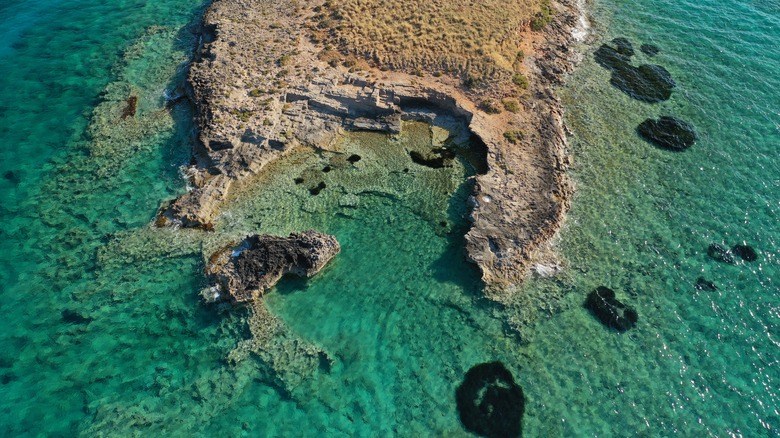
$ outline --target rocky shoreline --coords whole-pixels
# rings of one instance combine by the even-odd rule
[[[291,1],[251,0],[215,0],[204,15],[198,49],[190,70],[186,92],[196,108],[197,142],[188,173],[193,190],[161,207],[156,226],[177,225],[210,230],[232,189],[263,171],[264,167],[301,144],[328,151],[346,130],[366,130],[398,133],[403,120],[431,121],[439,113],[459,118],[487,149],[487,173],[478,175],[470,201],[472,226],[465,239],[468,258],[480,267],[484,284],[499,288],[517,284],[527,275],[530,264],[559,229],[569,207],[573,187],[567,173],[570,162],[560,103],[553,90],[579,59],[569,47],[581,14],[573,0],[553,1],[554,18],[540,33],[525,29],[528,48],[523,64],[529,83],[516,111],[497,112],[485,107],[501,90],[466,90],[459,79],[447,76],[425,77],[370,67],[360,70],[319,59],[320,48],[304,33],[312,12]]]

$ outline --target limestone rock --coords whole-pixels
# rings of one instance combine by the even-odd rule
[[[399,132],[402,120],[440,121],[443,117],[469,129],[462,130],[485,150],[485,164],[476,178],[471,228],[466,239],[468,258],[479,265],[484,283],[499,288],[519,283],[527,275],[529,255],[557,232],[569,207],[573,186],[567,174],[569,162],[561,105],[553,90],[573,68],[579,55],[567,47],[579,17],[574,1],[561,1],[552,23],[544,28],[544,40],[534,47],[533,65],[528,73],[529,87],[522,114],[487,115],[476,109],[475,101],[482,98],[461,88],[461,79],[444,76],[438,79],[377,70],[351,71],[320,58],[323,48],[306,38],[307,18],[295,2],[267,0],[222,0],[211,3],[203,17],[197,54],[190,67],[186,92],[195,109],[197,135],[193,157],[197,168],[189,181],[195,189],[163,207],[155,223],[159,226],[170,224],[211,229],[235,182],[242,183],[301,144],[324,150],[335,150],[340,135],[346,130],[375,130],[392,133]],[[503,137],[509,126],[523,129],[527,138],[517,144],[509,144]],[[309,180],[299,182],[322,196],[329,190]],[[446,166],[445,157],[431,154],[417,161],[440,160]],[[433,131],[436,143],[446,142],[445,132]],[[277,17],[271,27],[266,17]]]
[[[320,271],[340,250],[340,245],[333,236],[311,230],[301,233],[292,233],[288,238],[265,235],[251,235],[235,246],[231,246],[218,251],[210,257],[206,271],[213,286],[214,300],[226,300],[236,303],[251,301],[259,297],[268,289],[274,286],[281,277],[289,273],[302,277],[310,278]]]

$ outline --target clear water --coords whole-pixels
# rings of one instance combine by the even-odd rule
[[[0,433],[4,435],[187,434],[240,436],[335,435],[465,436],[454,407],[454,390],[468,368],[481,362],[501,359],[514,374],[526,395],[524,427],[527,436],[591,435],[778,436],[780,303],[778,252],[780,89],[780,9],[771,1],[697,3],[662,0],[603,0],[591,6],[598,40],[579,49],[587,52],[617,35],[658,45],[662,52],[651,61],[669,69],[678,85],[670,101],[655,106],[636,102],[608,85],[608,73],[588,58],[560,92],[567,108],[579,192],[558,245],[569,269],[557,279],[532,279],[503,307],[483,300],[474,268],[463,261],[464,199],[473,168],[463,160],[442,171],[413,166],[404,150],[430,146],[428,127],[410,125],[398,140],[378,135],[351,135],[341,147],[365,157],[353,167],[339,161],[339,155],[299,151],[272,169],[269,177],[240,192],[213,234],[148,228],[159,203],[186,190],[178,169],[188,161],[191,114],[185,106],[165,111],[161,95],[180,81],[202,2],[189,0],[32,2],[17,0],[0,4],[0,145],[0,202],[2,256],[0,260]],[[224,241],[258,230],[283,234],[312,226],[338,236],[344,251],[312,281],[284,280],[264,301],[283,327],[241,361],[234,360],[253,320],[248,309],[221,310],[201,304],[203,254]],[[633,129],[645,118],[669,114],[694,124],[701,140],[685,153],[668,153],[638,140]],[[639,326],[623,335],[606,330],[581,307],[586,293],[598,285],[610,286],[640,313]],[[760,250],[759,261],[725,266],[706,257],[709,242],[744,242]],[[140,97],[137,117],[121,121],[120,114],[130,94]],[[330,359],[326,365],[304,361],[307,348],[319,349]],[[718,284],[714,293],[692,288],[699,275]],[[65,308],[92,320],[84,325],[63,321]],[[322,180],[329,185],[318,197],[309,195],[306,184]],[[302,174],[308,181],[301,186],[291,181]]]

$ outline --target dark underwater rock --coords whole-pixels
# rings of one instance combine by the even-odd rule
[[[676,85],[672,78],[670,73],[662,66],[651,64],[645,64],[635,67],[629,64],[626,64],[613,69],[610,83],[617,88],[637,100],[649,103],[656,103],[667,100],[671,97],[672,90]]]
[[[697,138],[694,128],[686,122],[676,118],[668,116],[664,116],[656,120],[648,119],[641,123],[637,128],[638,134],[643,138],[659,147],[670,150],[677,151],[681,151],[687,149],[695,143]]]
[[[21,178],[18,172],[13,171],[9,170],[10,171],[6,171],[3,175],[4,179],[8,180],[9,181],[15,185],[17,185],[21,182]]]
[[[432,149],[432,152],[438,155],[447,160],[449,160],[454,159],[457,155],[455,150],[445,147],[440,147]]]
[[[733,246],[731,252],[745,261],[750,262],[757,261],[758,255],[755,249],[748,245],[744,244],[738,244]]]
[[[640,46],[640,50],[645,54],[652,57],[660,53],[660,49],[656,46],[651,44],[643,44]]]
[[[669,100],[673,89],[676,85],[668,71],[661,66],[652,64],[644,64],[637,67],[631,65],[630,61],[634,51],[629,41],[623,38],[617,38],[612,41],[613,47],[604,43],[594,53],[595,62],[612,72],[610,83],[631,97],[644,102],[653,103]]]
[[[228,300],[235,303],[245,302],[258,298],[262,293],[276,284],[283,275],[292,274],[302,277],[309,278],[319,272],[340,250],[340,245],[333,236],[311,230],[301,233],[292,233],[287,238],[267,235],[251,235],[237,245],[224,248],[218,251],[209,258],[206,270],[213,288],[208,292],[210,301],[219,301]]]
[[[347,159],[348,162],[353,164],[361,160],[362,157],[361,156],[356,154],[351,154]]]
[[[524,412],[524,395],[521,387],[516,384],[510,371],[500,362],[491,362],[477,365],[470,369],[466,374],[463,381],[456,391],[456,404],[460,419],[465,428],[469,431],[485,437],[508,438],[521,436],[522,430],[522,419]]]
[[[633,309],[616,299],[615,292],[608,288],[603,286],[599,286],[589,294],[584,305],[587,309],[591,311],[597,319],[605,325],[621,332],[627,331],[635,326],[638,320],[638,313]]]
[[[129,117],[134,117],[136,113],[137,109],[137,103],[138,99],[137,96],[131,95],[127,100],[120,119],[125,119]]]
[[[697,290],[709,291],[713,291],[717,290],[717,286],[712,282],[702,277],[698,277],[694,286]]]
[[[310,194],[314,196],[318,195],[321,191],[327,187],[326,183],[322,182],[320,182],[317,186],[310,188],[309,189]]]
[[[624,67],[629,64],[630,58],[618,52],[618,50],[603,43],[594,53],[595,61],[601,66],[607,69],[612,70]]]
[[[443,148],[435,148],[431,150],[432,154],[424,155],[416,151],[410,151],[409,153],[411,158],[414,163],[435,169],[442,168],[450,164],[451,160],[456,157],[455,151],[451,149],[442,147]]]
[[[619,37],[612,40],[612,42],[615,46],[615,50],[620,54],[629,57],[633,56],[635,54],[632,43],[627,39],[623,37]]]
[[[305,181],[303,177],[297,177],[293,180],[296,185],[302,184]]]
[[[720,244],[716,243],[711,243],[708,248],[707,252],[708,256],[717,261],[730,264],[734,264],[735,260],[731,251],[726,248]]]
[[[80,324],[78,325],[88,324],[94,320],[90,317],[86,317],[79,313],[70,309],[66,309],[61,312],[62,321],[69,324]]]
[[[332,169],[333,168],[329,165],[327,165],[323,167],[322,171],[325,173],[327,173],[331,171]]]
[[[445,161],[443,157],[437,157],[425,156],[420,153],[416,151],[410,151],[409,153],[411,158],[414,163],[436,169],[445,167]]]

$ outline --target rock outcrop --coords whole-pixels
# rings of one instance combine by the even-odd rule
[[[195,106],[198,135],[193,164],[189,170],[192,190],[162,208],[156,225],[176,224],[210,230],[233,185],[262,171],[266,165],[302,144],[328,151],[346,129],[398,132],[404,119],[424,120],[441,112],[460,119],[487,150],[487,172],[477,176],[471,203],[473,225],[466,237],[468,258],[480,267],[485,284],[498,287],[516,284],[525,277],[532,254],[558,231],[567,210],[573,187],[567,175],[569,161],[560,103],[552,90],[573,67],[578,54],[567,48],[580,15],[573,0],[554,1],[555,17],[542,33],[526,31],[529,35],[525,56],[529,89],[522,92],[521,110],[517,113],[488,114],[478,109],[477,103],[498,90],[484,91],[463,89],[460,77],[420,77],[373,67],[358,71],[320,58],[324,49],[308,39],[304,33],[318,2],[303,7],[293,0],[221,0],[213,2],[204,16],[201,41],[188,78],[187,92]],[[524,139],[512,144],[503,134],[522,128]]]
[[[257,235],[249,236],[237,245],[232,245],[217,252],[211,257],[205,270],[213,286],[207,293],[211,295],[205,298],[211,301],[229,301],[235,303],[247,302],[258,298],[268,289],[275,285],[281,277],[289,273],[302,277],[310,278],[321,270],[340,250],[340,245],[333,236],[311,230],[301,233],[293,233],[287,238],[265,235]]]

